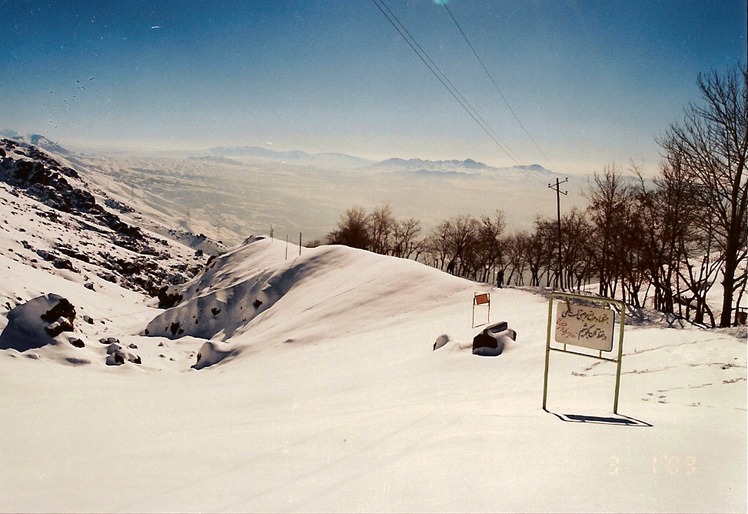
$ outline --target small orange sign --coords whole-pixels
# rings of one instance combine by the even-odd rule
[[[491,307],[490,298],[490,293],[484,292],[476,292],[474,293],[472,321],[472,326],[475,327],[475,307],[478,306],[484,305],[488,307],[488,317],[487,322],[491,321],[490,320],[490,311]]]

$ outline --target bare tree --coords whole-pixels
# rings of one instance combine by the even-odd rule
[[[600,281],[599,292],[601,296],[615,297],[623,265],[623,258],[627,250],[624,246],[624,231],[628,222],[627,215],[628,211],[627,204],[632,200],[630,187],[622,180],[622,172],[614,165],[604,167],[602,174],[594,173],[594,183],[586,194],[589,204],[587,211],[592,224],[595,228],[593,239],[594,259]]]
[[[526,260],[530,273],[530,286],[539,287],[542,276],[548,271],[548,283],[550,282],[550,278],[552,263],[554,259],[557,236],[557,222],[537,216],[535,222],[535,228],[525,241],[524,251]]]
[[[326,237],[328,244],[340,244],[361,249],[370,249],[371,242],[368,231],[368,216],[365,210],[361,207],[353,207],[348,209],[338,222],[337,229],[329,233]]]
[[[505,259],[502,264],[503,268],[501,270],[506,274],[506,270],[510,270],[508,276],[505,276],[505,283],[510,284],[514,279],[514,284],[520,286],[524,286],[524,276],[527,265],[527,257],[526,250],[529,237],[527,233],[523,232],[518,233],[512,234],[503,239],[503,245]]]
[[[397,223],[393,215],[389,203],[374,209],[369,215],[367,221],[367,228],[370,244],[370,250],[376,253],[383,254],[389,254],[392,248],[392,239]]]
[[[690,104],[686,109],[683,123],[672,123],[661,142],[669,159],[676,158],[680,159],[685,172],[696,187],[694,200],[706,208],[709,214],[701,228],[704,232],[711,229],[716,247],[724,258],[721,269],[723,276],[723,287],[722,310],[719,323],[721,327],[730,326],[732,319],[734,291],[744,278],[745,271],[739,271],[739,262],[746,257],[746,250],[748,202],[748,177],[745,169],[748,156],[748,87],[748,67],[739,65],[722,77],[715,72],[698,76],[698,84],[705,105]]]
[[[477,246],[479,258],[477,266],[482,269],[482,281],[486,282],[491,269],[497,266],[503,270],[502,262],[503,258],[502,251],[502,235],[506,226],[504,213],[500,210],[496,210],[493,218],[486,215],[481,216],[477,237]]]
[[[423,250],[423,242],[418,240],[417,238],[421,231],[421,226],[419,221],[413,218],[409,218],[404,220],[399,220],[395,225],[393,233],[393,255],[397,257],[408,258],[414,257],[417,261],[419,255]]]
[[[444,235],[448,251],[448,269],[459,275],[465,275],[467,270],[466,265],[470,263],[470,254],[474,249],[475,242],[477,238],[479,224],[478,220],[469,215],[461,215],[451,218],[437,227]]]
[[[567,290],[580,290],[583,282],[587,278],[592,265],[592,260],[590,256],[589,236],[592,230],[584,212],[576,207],[573,207],[569,214],[562,216],[561,221],[564,245],[563,250],[564,274]]]

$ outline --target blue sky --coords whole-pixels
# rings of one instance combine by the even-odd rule
[[[279,150],[331,151],[375,158],[475,159],[497,166],[538,163],[564,173],[591,172],[613,162],[626,167],[630,159],[654,173],[660,160],[655,138],[680,117],[687,102],[700,100],[696,82],[698,72],[724,71],[746,59],[746,0],[449,0],[450,9],[532,139],[527,136],[489,80],[445,8],[433,0],[383,0],[514,155],[510,157],[478,126],[423,64],[371,0],[163,1],[50,1],[0,0],[4,28],[0,33],[0,128],[41,133],[67,146],[114,146],[152,148],[205,148],[221,145],[266,145]]]

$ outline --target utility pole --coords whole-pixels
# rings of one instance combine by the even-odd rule
[[[555,184],[548,184],[548,188],[553,190],[556,192],[557,208],[557,217],[558,239],[558,277],[557,277],[559,288],[564,291],[562,276],[562,232],[560,210],[560,194],[567,195],[569,192],[560,190],[560,185],[569,181],[567,177],[561,182],[557,177],[555,180]]]

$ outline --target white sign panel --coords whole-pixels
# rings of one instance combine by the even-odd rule
[[[596,350],[608,352],[612,351],[615,316],[613,310],[609,309],[572,305],[566,302],[558,302],[557,307],[555,334],[555,340],[562,344],[578,346]]]

